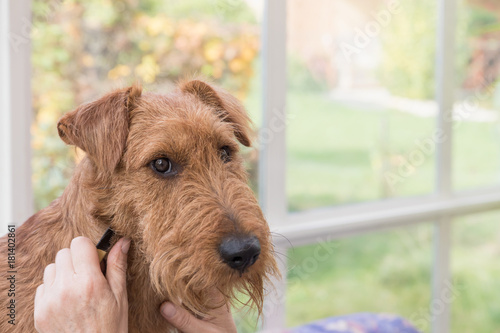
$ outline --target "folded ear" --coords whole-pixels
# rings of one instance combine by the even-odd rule
[[[215,110],[223,120],[233,125],[235,135],[239,142],[247,147],[251,147],[251,142],[250,135],[252,131],[251,128],[251,121],[246,111],[240,102],[234,97],[225,91],[200,80],[191,80],[180,84],[180,88],[182,92],[188,93],[198,97],[201,101],[215,109]]]
[[[129,127],[129,116],[128,112],[133,108],[137,100],[141,96],[142,88],[138,83],[130,87],[114,91],[95,101],[85,104],[70,112],[65,114],[59,121],[57,126],[59,135],[64,142],[78,147],[87,153],[90,158],[101,172],[112,173],[119,162],[124,151]]]

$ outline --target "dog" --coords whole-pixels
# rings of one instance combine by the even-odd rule
[[[193,79],[179,82],[174,91],[167,94],[144,92],[139,84],[114,91],[95,101],[85,104],[66,114],[59,121],[57,127],[60,138],[67,144],[76,146],[85,152],[85,156],[76,167],[71,180],[61,196],[29,219],[16,230],[16,325],[9,324],[5,313],[0,322],[0,332],[34,332],[34,299],[36,288],[41,284],[45,266],[55,261],[57,250],[69,247],[72,239],[78,236],[86,236],[96,243],[108,228],[112,228],[117,235],[130,238],[132,242],[128,258],[127,282],[130,332],[175,332],[160,314],[159,305],[168,299],[202,318],[211,309],[222,306],[214,303],[208,291],[216,287],[226,302],[235,304],[242,293],[261,314],[266,282],[279,275],[275,259],[270,230],[257,201],[247,183],[247,177],[240,152],[240,144],[251,147],[252,127],[246,111],[237,99],[225,91],[203,80]],[[3,312],[8,311],[9,300],[4,300],[11,282],[2,278],[0,285]],[[0,238],[0,253],[7,253],[7,236]],[[5,273],[9,270],[5,259],[1,264]]]

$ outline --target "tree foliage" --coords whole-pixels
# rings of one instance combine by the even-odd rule
[[[436,0],[401,0],[400,4],[401,12],[394,16],[391,24],[386,27],[382,35],[383,59],[380,71],[380,78],[383,83],[393,94],[411,98],[433,98],[435,89],[434,80],[434,69],[436,46]]]
[[[56,127],[57,121],[63,113],[112,89],[124,86],[135,81],[141,81],[147,90],[166,91],[179,79],[196,75],[203,75],[213,79],[233,92],[241,98],[245,97],[252,72],[252,65],[259,52],[259,30],[253,13],[243,1],[225,0],[212,1],[190,0],[147,0],[143,1],[133,0],[64,0],[35,0],[33,4],[32,60],[33,68],[33,103],[35,111],[35,121],[32,129],[34,154],[33,175],[37,208],[42,208],[60,194],[67,183],[75,152],[64,145],[57,135]]]
[[[392,93],[399,96],[418,99],[431,99],[435,97],[436,85],[436,51],[438,34],[437,29],[437,2],[433,0],[400,0],[401,12],[394,16],[391,24],[386,27],[381,37],[383,53],[383,58],[379,76],[383,84]],[[460,87],[465,75],[466,65],[470,58],[470,47],[468,46],[471,28],[479,20],[475,10],[470,11],[465,9],[464,3],[458,12],[456,31],[455,74],[456,88]]]

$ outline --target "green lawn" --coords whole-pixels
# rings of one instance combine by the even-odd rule
[[[287,190],[290,211],[396,197],[426,195],[432,193],[435,180],[433,153],[425,152],[417,142],[431,138],[436,119],[416,116],[394,110],[372,110],[368,107],[355,107],[335,102],[322,92],[290,92],[287,101],[288,112],[292,115],[287,131],[288,154],[287,167]],[[414,227],[348,238],[332,243],[336,250],[325,259],[315,260],[316,245],[294,248],[282,259],[288,261],[287,326],[294,326],[325,317],[367,311],[401,314],[427,333],[430,329],[429,305],[431,300],[432,223],[425,223]],[[500,306],[497,301],[500,296],[500,267],[496,261],[500,253],[500,228],[497,223],[500,213],[495,212],[461,218],[454,221],[453,278],[459,288],[453,304],[452,331],[464,333],[487,332],[500,332]],[[455,129],[453,175],[455,189],[460,190],[492,185],[498,182],[500,148],[496,123],[482,123],[462,122]],[[417,151],[422,151],[424,159],[409,169],[399,169]],[[390,187],[386,178],[387,173],[404,177]],[[249,109],[258,109],[256,104],[250,103]],[[242,332],[252,331],[248,326],[245,330],[242,323]]]
[[[398,167],[411,151],[417,148],[414,141],[420,137],[424,138],[432,133],[434,121],[432,118],[420,118],[392,110],[373,111],[350,107],[332,102],[326,95],[315,93],[291,93],[288,97],[288,109],[293,118],[290,122],[287,134],[288,145],[287,178],[287,192],[289,196],[289,206],[291,210],[300,210],[309,208],[372,200],[395,196],[421,195],[432,191],[434,155],[425,156],[423,164],[411,171],[407,177],[392,186],[387,185],[385,174],[399,175]]]

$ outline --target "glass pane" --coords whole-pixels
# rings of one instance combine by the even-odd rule
[[[455,189],[464,190],[498,184],[500,180],[500,87],[498,83],[500,79],[500,3],[496,1],[485,1],[465,0],[460,2],[459,11],[459,23],[457,29],[457,48],[456,61],[457,67],[456,90],[457,101],[454,110],[454,127],[453,176]]]
[[[286,296],[287,318],[287,326],[295,326],[323,318],[361,312],[391,313],[405,317],[423,332],[429,332],[429,326],[430,278],[430,270],[432,262],[432,228],[429,223],[413,227],[398,229],[394,231],[365,235],[338,241],[330,241],[322,240],[319,244],[300,247],[288,251],[288,288]]]
[[[497,332],[500,325],[500,305],[498,301],[500,297],[500,267],[499,263],[500,245],[500,211],[484,213],[472,215],[455,219],[453,226],[453,240],[452,263],[454,284],[452,301],[451,332],[471,333],[482,332]]]
[[[290,117],[288,132],[287,192],[290,210],[294,211],[323,206],[395,197],[422,195],[432,192],[434,187],[434,127],[437,108],[434,98],[435,28],[436,0],[369,1],[289,0],[288,5],[288,84],[287,107]]]
[[[263,0],[241,1],[225,0],[216,2],[199,0],[102,1],[98,0],[52,1],[33,0],[33,100],[36,115],[32,130],[34,155],[33,162],[33,178],[37,209],[43,208],[61,193],[68,181],[74,162],[78,157],[73,149],[66,146],[57,136],[56,123],[62,114],[85,102],[96,98],[113,89],[129,85],[136,80],[142,82],[145,90],[169,91],[179,79],[202,74],[231,91],[243,101],[258,124],[261,94],[259,86],[260,22]],[[253,151],[245,150],[253,185],[256,177],[257,154]]]

